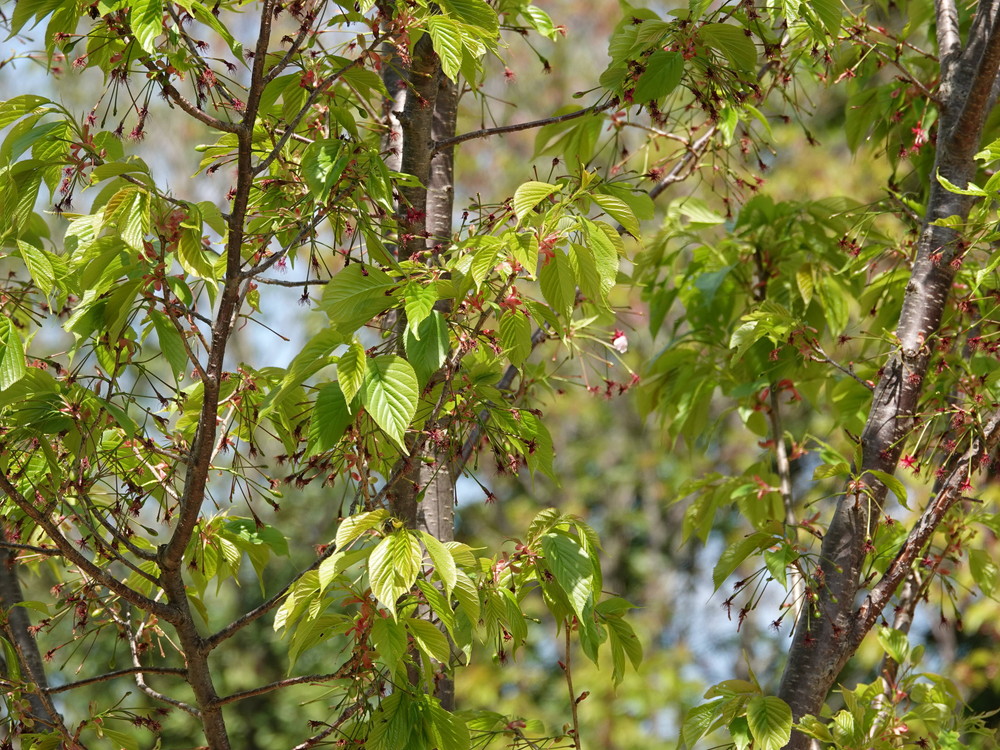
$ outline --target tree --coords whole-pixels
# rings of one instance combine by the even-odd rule
[[[956,737],[980,724],[960,714],[945,680],[921,689],[905,630],[917,603],[967,549],[975,582],[988,594],[997,568],[972,541],[974,523],[996,529],[995,516],[970,510],[971,476],[996,445],[989,363],[995,264],[986,259],[993,185],[975,186],[982,134],[994,100],[993,4],[980,5],[970,23],[941,3],[932,40],[919,21],[931,6],[842,9],[837,3],[692,5],[668,15],[626,6],[609,42],[610,63],[584,106],[456,135],[464,112],[489,103],[493,81],[516,73],[495,63],[522,36],[558,39],[562,27],[524,0],[419,2],[100,3],[18,0],[6,17],[12,34],[44,33],[42,56],[52,74],[65,65],[101,80],[83,117],[51,97],[23,93],[0,104],[4,248],[8,254],[0,340],[0,472],[5,530],[0,573],[8,730],[26,747],[143,746],[159,733],[161,742],[227,748],[241,703],[288,701],[291,733],[271,741],[303,748],[341,740],[378,747],[581,746],[579,651],[618,682],[644,659],[625,598],[605,593],[604,570],[622,587],[625,550],[606,553],[585,518],[539,505],[492,557],[455,538],[456,478],[558,480],[551,415],[568,358],[592,392],[638,396],[692,452],[683,533],[706,539],[739,516],[753,531],[733,541],[714,566],[715,585],[759,558],[762,566],[739,582],[741,625],[775,581],[798,614],[785,676],[774,695],[751,674],[716,685],[682,727],[688,745],[721,726],[739,747],[805,746],[810,737],[841,747]],[[807,118],[802,90],[849,82],[846,130],[852,149],[871,138],[888,145],[889,198],[871,205],[830,197],[785,202],[760,194],[773,118]],[[455,700],[455,675],[539,642],[535,618],[555,627],[565,690],[562,731]],[[512,188],[455,211],[455,155],[464,143],[534,130],[537,163]],[[219,203],[168,188],[155,153],[136,144],[175,114],[203,128],[198,180],[227,194]],[[617,308],[633,280],[645,289],[653,332],[669,339],[640,375],[631,375]],[[841,691],[846,706],[828,726],[823,707],[839,674],[892,602],[897,620],[877,633],[887,658],[877,681]],[[805,515],[819,489],[797,490],[792,461],[809,450],[822,455],[817,478],[844,477],[833,519]],[[936,467],[938,485],[915,519],[893,517],[887,494],[912,502],[894,468]],[[296,349],[284,368],[254,332],[272,329],[288,289],[317,309],[277,335]],[[697,175],[704,194],[670,202],[662,230],[626,265],[665,190]],[[742,438],[749,427],[774,457],[716,462],[707,476],[701,454]],[[288,672],[263,681],[225,666],[259,642]],[[896,334],[870,337],[837,362],[861,308],[859,298]],[[76,658],[84,678],[48,672],[46,656],[84,646],[101,657]],[[25,570],[44,570],[54,585],[47,601],[22,601]],[[802,396],[833,409],[825,425],[785,405]],[[906,210],[921,213],[926,216],[911,259],[904,251]],[[948,309],[953,284],[978,291]],[[736,399],[741,432],[722,427]],[[91,704],[63,698],[96,689]]]
[[[993,261],[980,243],[989,240],[993,193],[974,184],[996,153],[981,141],[997,97],[996,5],[981,3],[966,17],[949,2],[932,7],[913,5],[901,16],[891,7],[861,8],[847,16],[844,38],[854,46],[832,48],[823,55],[827,81],[853,81],[845,124],[848,141],[854,151],[872,139],[891,166],[885,199],[867,207],[848,200],[774,202],[762,196],[747,202],[712,260],[700,255],[666,294],[682,297],[685,308],[677,325],[690,327],[653,369],[665,381],[660,393],[677,431],[690,436],[691,424],[718,386],[742,391],[743,420],[773,448],[773,469],[755,465],[740,477],[714,476],[690,487],[701,491],[689,517],[689,533],[707,534],[716,509],[755,490],[759,506],[740,506],[756,532],[731,544],[715,569],[716,586],[752,555],[763,552],[764,569],[736,583],[748,596],[739,616],[741,623],[758,600],[763,575],[790,585],[785,614],[797,611],[792,643],[776,698],[748,697],[757,687],[744,681],[721,683],[691,715],[685,734],[695,740],[715,722],[727,722],[737,742],[773,728],[768,746],[894,747],[915,737],[949,743],[979,722],[953,724],[927,707],[929,700],[952,704],[947,683],[921,687],[912,671],[919,658],[906,642],[916,606],[938,581],[951,590],[950,567],[968,555],[976,584],[988,595],[994,590],[975,538],[992,534],[994,516],[975,507],[972,477],[990,462],[996,445],[996,396],[985,373],[994,348],[980,348],[992,329]],[[821,452],[814,478],[846,477],[832,513],[805,513],[790,460],[814,448]],[[857,431],[852,451],[843,453],[805,429],[797,435],[787,427],[788,403],[804,399],[832,407],[834,429]],[[886,655],[877,680],[842,689],[845,706],[839,713],[823,706],[849,662],[873,628]],[[917,513],[908,513],[912,495],[894,474],[900,461],[913,475],[933,476],[931,494]],[[668,378],[685,365],[714,372],[695,383]],[[859,330],[869,341],[849,349],[857,313],[872,322]],[[801,542],[802,529],[823,540],[818,549]],[[910,235],[884,223],[886,216],[901,218]],[[816,377],[832,377],[840,380],[824,394]],[[735,311],[725,293],[745,294]],[[704,216],[689,211],[691,226],[702,225]],[[723,364],[720,353],[735,347],[735,357]],[[892,101],[893,113],[884,123],[879,114]],[[850,362],[837,362],[826,352],[838,350]],[[852,310],[844,298],[860,299],[860,311]],[[786,733],[787,718],[795,719],[797,732]],[[917,23],[933,12],[932,25]]]
[[[514,548],[492,562],[452,539],[453,477],[484,440],[506,470],[551,471],[552,441],[536,410],[520,406],[512,388],[534,346],[552,336],[581,335],[609,310],[623,242],[597,208],[635,235],[649,199],[573,164],[550,182],[528,180],[506,203],[475,207],[460,236],[451,231],[451,152],[459,142],[491,132],[454,137],[458,79],[478,94],[484,54],[498,52],[500,19],[517,31],[559,32],[543,11],[518,2],[496,9],[484,3],[259,4],[253,44],[243,47],[221,6],[150,3],[92,7],[82,18],[77,4],[16,4],[8,18],[13,34],[42,23],[48,61],[103,73],[105,92],[84,118],[47,97],[28,93],[5,101],[5,195],[19,207],[5,216],[4,239],[19,267],[5,288],[3,478],[8,566],[4,567],[9,727],[31,747],[86,746],[98,737],[137,747],[117,721],[157,729],[153,715],[115,699],[67,722],[51,696],[126,677],[156,702],[194,716],[211,748],[230,747],[225,707],[259,695],[306,685],[332,685],[336,698],[300,746],[311,746],[334,734],[384,745],[466,747],[471,732],[522,739],[520,726],[490,712],[470,720],[451,712],[450,671],[467,658],[474,637],[495,644],[502,659],[527,636],[521,598],[538,588],[570,644],[574,633],[591,659],[609,642],[616,680],[641,654],[620,598],[602,596],[596,536],[580,519],[542,510]],[[165,189],[145,161],[125,152],[121,138],[140,142],[162,110],[155,94],[215,134],[198,171],[232,176],[225,205],[185,199]],[[329,318],[285,367],[230,360],[236,337],[268,303],[262,288],[289,286],[308,291],[322,285],[318,306]],[[336,667],[225,693],[215,654],[266,616],[287,636],[290,669],[308,649],[324,644],[342,657]],[[342,483],[350,490],[347,513],[314,557],[261,517],[285,504],[280,487]],[[93,636],[115,665],[111,671],[50,686],[37,642],[62,636],[68,644]],[[58,580],[39,624],[29,624],[20,602],[19,567],[52,561]],[[237,585],[245,556],[258,575],[264,600],[224,621],[216,617],[219,590]],[[611,99],[604,93],[596,105],[528,127],[582,122],[591,143]],[[32,340],[47,317],[74,337],[63,355]],[[270,579],[274,556],[308,557],[283,586]],[[34,208],[44,183],[56,210],[53,233]],[[76,194],[97,185],[88,213],[70,214]],[[325,34],[342,28],[358,32],[357,39],[330,49]],[[272,277],[269,271],[298,262],[303,272],[294,282]],[[704,143],[679,155],[673,179],[704,151]],[[578,284],[595,316],[573,320]],[[538,281],[538,299],[515,285]],[[237,516],[233,503],[246,502],[248,517]],[[156,649],[170,666],[148,663]]]

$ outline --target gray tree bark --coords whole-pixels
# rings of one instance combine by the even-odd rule
[[[387,115],[388,133],[387,160],[391,168],[416,177],[421,184],[401,189],[397,210],[399,233],[396,250],[399,259],[418,257],[430,264],[436,263],[437,256],[451,242],[454,189],[453,149],[434,150],[435,143],[455,135],[458,98],[458,85],[444,75],[429,36],[425,35],[414,47],[408,67],[402,70],[398,56],[394,57],[384,77],[390,96]],[[391,510],[411,527],[424,531],[444,542],[454,540],[455,475],[455,451],[448,450],[448,424],[440,421],[426,424],[423,429],[441,434],[442,439],[425,441],[423,449],[409,456],[410,469],[403,474],[390,495]],[[451,665],[443,665],[434,691],[444,708],[454,710],[454,688]],[[447,384],[451,374],[443,371],[439,375]],[[397,324],[397,330],[400,336],[405,327]]]

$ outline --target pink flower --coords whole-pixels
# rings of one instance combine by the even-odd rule
[[[624,332],[619,329],[615,329],[612,338],[611,345],[619,354],[625,354],[628,350],[628,340]]]

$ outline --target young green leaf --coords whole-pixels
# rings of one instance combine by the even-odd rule
[[[369,360],[366,377],[360,393],[362,405],[382,430],[405,452],[404,434],[415,414],[419,392],[417,377],[412,366],[405,360],[395,355],[383,355]]]
[[[779,750],[787,744],[790,738],[792,722],[792,712],[787,703],[779,698],[772,696],[756,696],[751,698],[747,706],[747,720],[757,748],[761,750]]]
[[[369,571],[372,593],[387,610],[397,619],[396,606],[397,600],[412,588],[418,574],[422,557],[420,545],[415,534],[406,529],[399,529],[387,535],[375,548],[369,558]]]
[[[308,439],[308,450],[309,454],[325,452],[332,449],[337,445],[354,416],[342,391],[339,383],[335,381],[319,387],[311,417]]]
[[[319,307],[329,316],[333,325],[343,334],[352,334],[360,327],[395,304],[395,298],[389,293],[397,284],[385,273],[373,266],[354,263],[340,270],[325,288]]]
[[[577,541],[570,535],[560,531],[546,533],[541,539],[541,548],[545,557],[546,565],[569,600],[578,617],[582,617],[585,607],[590,603],[594,593],[593,588],[594,571],[590,558]]]
[[[443,583],[446,597],[450,597],[451,592],[457,581],[457,567],[453,556],[449,549],[444,546],[442,542],[432,535],[423,531],[419,531],[437,575]]]
[[[659,100],[671,93],[680,83],[684,69],[684,61],[681,52],[669,52],[660,50],[652,54],[646,62],[646,69],[639,79],[633,96],[636,104],[644,104],[650,101]]]
[[[518,187],[513,198],[513,206],[515,214],[519,221],[523,221],[524,217],[542,201],[554,193],[560,190],[560,186],[537,181],[529,181]]]
[[[357,338],[352,338],[347,350],[341,355],[337,363],[337,377],[345,400],[350,403],[363,384],[367,373],[367,363],[368,359],[364,348]]]
[[[713,583],[717,590],[745,559],[764,548],[770,546],[774,541],[773,535],[765,532],[756,532],[728,546],[720,557],[713,571]]]

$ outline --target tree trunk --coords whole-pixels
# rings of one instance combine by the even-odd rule
[[[974,178],[983,125],[995,101],[994,89],[1000,58],[1000,25],[997,0],[980,4],[964,50],[960,47],[956,12],[948,0],[937,3],[939,53],[941,61],[940,113],[936,157],[925,217],[896,332],[899,343],[884,365],[861,440],[863,455],[859,481],[851,483],[841,497],[823,541],[818,572],[806,583],[814,600],[801,610],[778,695],[790,704],[795,719],[818,712],[837,677],[879,615],[866,605],[859,610],[860,575],[867,545],[878,523],[887,489],[870,471],[893,473],[911,426],[930,358],[928,342],[938,330],[962,252],[961,237],[952,229],[932,225],[935,220],[951,216],[967,217],[974,199],[950,192],[937,183],[937,173],[961,188]],[[809,748],[809,738],[794,732],[788,748]]]
[[[391,97],[387,107],[388,138],[387,161],[390,167],[417,178],[421,184],[401,189],[397,210],[399,233],[395,252],[400,259],[415,258],[433,265],[439,252],[447,248],[451,240],[454,190],[453,149],[434,150],[434,143],[455,134],[459,86],[444,75],[429,36],[424,36],[413,48],[408,69],[397,71],[400,61],[397,55],[387,68],[384,80]],[[455,471],[453,452],[448,450],[448,425],[444,422],[425,424],[424,430],[439,432],[444,438],[427,440],[422,450],[409,457],[410,469],[403,474],[390,496],[391,510],[411,527],[424,531],[445,543],[454,539]],[[454,710],[454,688],[451,666],[445,664],[435,685],[435,693],[444,708]],[[397,332],[401,337],[405,329],[405,319],[397,322]],[[448,387],[450,373],[442,373]]]

